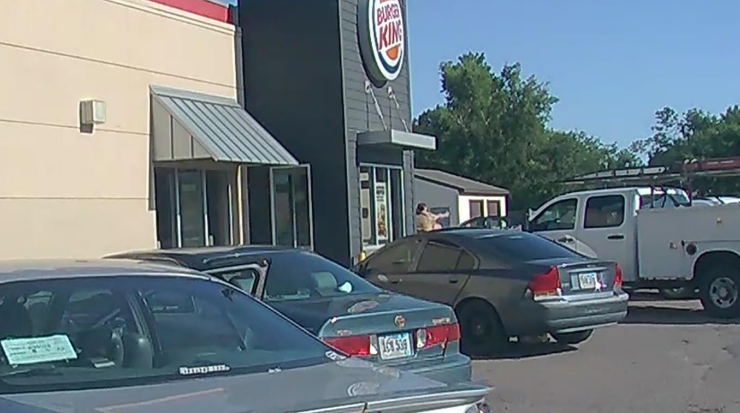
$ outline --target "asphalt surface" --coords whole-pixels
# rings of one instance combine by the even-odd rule
[[[494,413],[615,413],[630,412],[653,413],[740,413],[740,320],[725,321],[708,319],[700,312],[701,304],[697,301],[663,301],[652,295],[639,295],[631,302],[629,317],[618,326],[598,330],[590,340],[576,347],[564,347],[553,343],[515,347],[510,353],[488,360],[474,361],[474,378],[496,387],[488,400]]]

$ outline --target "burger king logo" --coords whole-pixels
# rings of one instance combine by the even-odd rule
[[[402,9],[400,0],[365,0],[360,2],[358,11],[360,44],[364,62],[371,78],[377,83],[383,83],[397,79],[402,69],[405,55],[405,28]]]

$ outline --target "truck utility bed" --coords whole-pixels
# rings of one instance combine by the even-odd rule
[[[727,204],[708,207],[694,208],[648,209],[640,210],[637,215],[637,228],[638,262],[640,278],[647,280],[687,280],[693,277],[692,270],[696,259],[707,251],[734,249],[740,244],[740,204]]]

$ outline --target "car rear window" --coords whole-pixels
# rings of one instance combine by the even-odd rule
[[[265,287],[264,300],[268,302],[300,300],[372,293],[379,292],[378,288],[345,268],[327,259],[312,253],[300,252],[277,254],[271,260]]]
[[[550,240],[537,235],[523,232],[518,232],[510,234],[499,234],[482,236],[477,239],[485,245],[485,248],[490,248],[498,252],[500,256],[507,257],[512,260],[524,262],[562,258],[583,258],[579,254]]]
[[[59,391],[153,384],[208,375],[236,375],[267,372],[272,369],[284,370],[329,362],[326,346],[273,311],[236,289],[212,281],[175,277],[127,277],[123,276],[24,281],[0,285],[0,394],[46,391]]]

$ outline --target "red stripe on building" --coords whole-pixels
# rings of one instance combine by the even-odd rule
[[[150,1],[188,12],[226,23],[231,23],[230,15],[228,6],[217,4],[207,0],[150,0]]]

